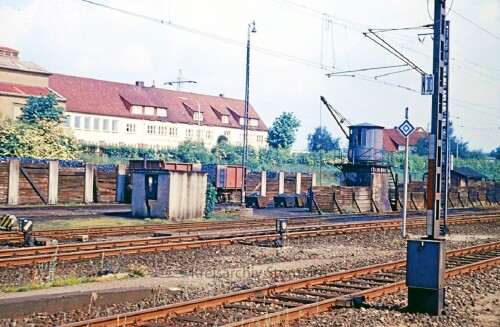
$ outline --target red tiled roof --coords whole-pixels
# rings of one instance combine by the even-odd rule
[[[383,142],[384,150],[388,152],[394,152],[398,151],[398,146],[405,146],[405,139],[399,131],[399,130],[395,128],[393,129],[383,129]],[[409,137],[409,146],[415,146],[419,138],[427,138],[429,133],[424,131],[421,128],[417,128]]]
[[[49,86],[67,99],[66,108],[68,112],[76,112],[89,114],[136,118],[192,124],[198,124],[189,112],[198,112],[198,100],[203,116],[202,125],[241,128],[238,117],[243,116],[245,101],[218,96],[212,96],[164,89],[152,87],[142,87],[134,85],[100,80],[65,75],[54,74],[49,77]],[[167,117],[161,117],[145,115],[135,115],[130,112],[130,105],[159,107],[167,109]],[[267,130],[266,126],[252,106],[249,105],[249,118],[259,119],[259,127],[248,127],[252,130]],[[229,115],[229,124],[223,124],[213,109],[215,109],[225,115]],[[236,117],[229,114],[226,108],[232,109]],[[186,106],[192,109],[187,111]]]
[[[0,82],[0,93],[7,93],[19,96],[47,96],[51,91],[49,88],[45,87],[28,86],[19,84],[9,83]],[[60,100],[62,98],[56,97]]]
[[[0,50],[12,52],[17,53],[18,53],[20,52],[16,50],[8,47],[2,46],[0,46]]]

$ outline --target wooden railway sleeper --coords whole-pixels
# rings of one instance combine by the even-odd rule
[[[273,298],[280,300],[296,302],[306,304],[314,303],[319,302],[317,301],[319,300],[310,298],[302,297],[298,297],[282,294],[277,294],[272,297]]]
[[[339,287],[356,289],[359,290],[364,290],[369,289],[372,287],[356,284],[351,284],[349,280],[347,280],[343,282],[345,283],[327,283],[326,285],[330,285]],[[348,284],[344,284],[346,283],[350,283]]]
[[[311,288],[314,289],[328,291],[337,293],[342,294],[349,294],[357,292],[354,290],[349,290],[340,288],[325,286],[325,284],[321,285],[317,285]]]
[[[278,305],[284,308],[292,308],[297,307],[302,305],[298,303],[289,302],[285,302],[277,300],[277,299],[268,298],[266,299],[255,299],[251,300],[252,302],[266,304],[273,304]]]
[[[370,276],[366,276],[358,277],[358,279],[371,281],[375,281],[385,283],[393,283],[398,281],[401,279],[385,278],[380,278],[375,276],[369,275]]]
[[[263,312],[270,313],[277,312],[278,310],[266,308],[267,307],[255,307],[247,305],[241,304],[227,304],[229,305],[224,305],[225,308],[234,309],[240,309],[244,310],[253,311]],[[249,302],[251,301],[247,301],[245,302]]]
[[[304,289],[306,290],[296,290],[292,293],[294,294],[301,295],[307,295],[324,298],[333,298],[339,296],[332,293],[327,293],[315,292],[310,290]]]
[[[377,285],[379,286],[384,285],[389,283],[388,281],[386,282],[375,281],[364,278],[365,279],[358,278],[354,278],[356,279],[352,279],[348,281],[350,282],[362,284],[373,285]]]

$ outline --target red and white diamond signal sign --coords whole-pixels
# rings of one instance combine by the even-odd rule
[[[398,128],[398,129],[402,135],[406,138],[410,136],[415,129],[415,127],[407,120],[405,120]]]

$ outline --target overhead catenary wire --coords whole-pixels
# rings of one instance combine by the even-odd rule
[[[475,26],[487,34],[488,34],[498,40],[500,40],[500,37],[494,34],[476,23],[469,19],[463,15],[457,12],[457,11],[450,8],[449,11],[453,12],[455,14],[466,21]]]
[[[427,74],[419,67],[395,48],[382,38],[375,33],[371,28],[368,33],[364,33],[364,35],[389,52],[399,59],[407,64],[418,72],[422,75],[423,75]],[[375,39],[371,37],[372,35],[376,38],[377,39]]]
[[[288,10],[318,19],[322,19],[323,11],[287,0],[262,0],[284,9]],[[345,30],[349,29],[353,31],[362,33],[369,27],[366,25],[361,23],[348,20],[328,14],[331,19],[340,21],[340,23],[333,21],[333,24],[343,26]],[[460,57],[470,62],[471,65],[488,69],[496,70],[495,68],[483,66],[473,62],[469,59],[455,52],[454,55],[451,59],[457,61],[456,57]],[[391,31],[406,30],[426,28],[427,24],[422,26],[408,27],[389,29],[376,29],[378,30]],[[489,82],[470,74],[468,75],[488,84]],[[427,10],[431,21],[434,21],[429,11],[429,3],[427,3]],[[399,37],[405,38],[406,40],[410,40],[413,38],[402,35]],[[453,0],[450,6],[448,12],[453,8]],[[476,72],[482,75],[486,75],[484,72]],[[392,38],[396,33],[392,32],[391,35]],[[418,53],[416,50],[409,49],[411,50]],[[423,56],[429,57],[427,54]],[[471,68],[466,70],[472,70]],[[490,78],[496,78],[495,76]]]
[[[409,65],[407,64],[403,64],[405,65],[397,65],[383,66],[377,67],[365,68],[353,70],[348,70],[340,72],[336,72],[325,74],[329,77],[336,75],[342,74],[346,74],[356,72],[368,71],[373,70],[386,69],[390,68],[405,67]]]
[[[246,46],[244,43],[220,36],[177,24],[162,19],[158,19],[118,8],[117,8],[89,0],[81,0],[81,1],[115,11],[165,25],[185,31],[224,42],[230,44],[242,47]],[[253,46],[252,49],[258,52],[264,53],[272,56],[312,67],[314,68],[325,69],[322,64],[314,61],[297,57],[267,49]],[[385,81],[379,80],[373,77],[360,74],[356,74],[351,77],[365,81],[402,89],[413,92],[417,92],[416,90],[406,86]],[[351,24],[351,26],[333,21],[331,23],[343,26],[345,30],[350,29],[357,32],[363,32],[358,26],[365,26],[365,25],[329,15],[332,19],[337,19]],[[288,4],[292,4],[298,8],[306,8],[314,13],[315,17],[321,18],[318,14],[323,14],[323,12],[313,9],[288,1],[281,1]],[[344,71],[337,67],[336,68],[326,69],[332,72],[339,72]],[[301,9],[295,9],[300,11]]]
[[[233,40],[228,38],[205,32],[192,28],[155,18],[118,8],[103,4],[90,0],[79,0],[81,1],[125,14],[178,29],[196,34],[238,46],[242,47],[246,47],[245,43]],[[293,56],[283,53],[259,47],[252,46],[252,50],[290,61],[302,64],[316,68],[325,69],[320,63],[314,61]],[[370,82],[403,89],[414,92],[416,92],[416,90],[397,84],[373,79],[372,77],[361,75],[355,75],[354,78]],[[342,69],[338,68],[334,68],[341,71]],[[334,72],[333,68],[329,68]]]

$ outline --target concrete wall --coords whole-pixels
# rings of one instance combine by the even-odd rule
[[[142,170],[133,172],[132,203],[132,215],[136,217],[166,218],[174,220],[196,218],[202,218],[204,214],[206,199],[207,174],[200,172],[178,172],[154,171],[146,171]],[[146,175],[154,175],[158,176],[158,191],[156,200],[146,200]]]
[[[204,216],[204,212],[206,200],[207,174],[200,172],[170,172],[170,191],[168,205],[168,210],[169,218],[174,219],[200,218]]]
[[[389,200],[389,180],[388,173],[372,173],[371,176],[372,180],[371,185],[372,193],[372,197],[379,212],[383,212],[390,211],[392,210]]]

